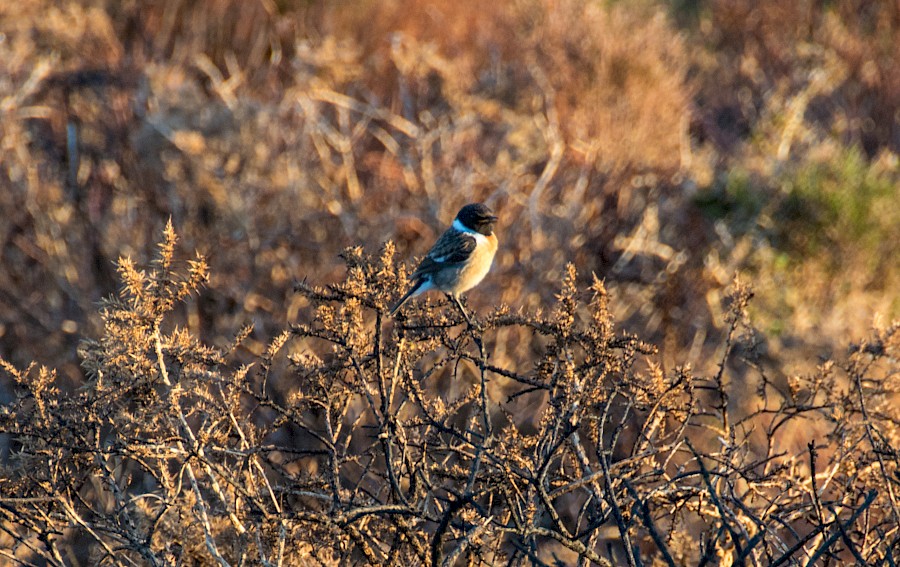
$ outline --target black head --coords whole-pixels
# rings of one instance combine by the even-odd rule
[[[467,228],[488,236],[492,234],[494,225],[498,219],[487,206],[480,203],[473,203],[462,207],[455,218]]]

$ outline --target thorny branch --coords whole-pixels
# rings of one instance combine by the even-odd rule
[[[168,229],[158,259],[146,273],[124,259],[119,270],[126,285],[121,297],[103,303],[105,335],[82,346],[88,382],[81,390],[63,396],[52,371],[1,364],[20,390],[18,399],[0,409],[0,429],[17,443],[0,475],[0,556],[12,563],[65,565],[62,548],[73,533],[97,562],[164,565],[196,561],[230,564],[498,564],[707,564],[725,555],[738,564],[814,564],[824,558],[896,565],[898,528],[894,497],[897,487],[896,412],[888,400],[896,392],[898,327],[879,332],[871,348],[858,348],[845,367],[826,363],[816,375],[792,379],[789,392],[767,391],[766,404],[753,409],[739,407],[727,355],[736,347],[750,292],[738,282],[716,377],[702,382],[687,367],[668,371],[656,364],[653,346],[615,331],[603,283],[593,280],[591,301],[582,301],[575,269],[565,271],[557,303],[548,315],[511,314],[503,305],[467,324],[447,302],[417,301],[393,321],[384,315],[404,284],[405,268],[395,265],[390,243],[377,258],[348,249],[346,280],[323,289],[303,282],[296,287],[311,306],[301,322],[277,336],[255,361],[239,350],[251,331],[244,328],[227,351],[208,347],[183,330],[165,331],[172,309],[205,281],[205,263],[198,259],[180,276],[174,262],[174,232]],[[772,440],[790,428],[800,431],[813,421],[829,425],[796,454]],[[491,349],[497,333],[514,333],[531,344],[533,357],[519,360]],[[333,99],[334,103],[356,108],[356,101]]]

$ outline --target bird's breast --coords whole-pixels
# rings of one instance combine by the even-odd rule
[[[467,262],[460,272],[456,289],[450,290],[455,293],[462,293],[477,285],[487,274],[491,268],[492,262],[498,247],[498,243],[496,235],[492,234],[479,241],[478,245],[473,252],[469,262]]]

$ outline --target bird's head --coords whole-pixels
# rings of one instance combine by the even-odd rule
[[[456,219],[465,227],[469,229],[480,233],[486,236],[490,236],[493,232],[494,226],[498,219],[486,205],[479,203],[474,203],[463,206],[458,213]]]

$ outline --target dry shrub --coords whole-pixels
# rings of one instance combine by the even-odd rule
[[[784,392],[762,376],[759,407],[749,413],[735,408],[728,400],[747,385],[736,382],[725,365],[735,346],[747,340],[746,309],[752,293],[736,281],[728,305],[729,328],[714,375],[695,375],[688,367],[666,372],[649,360],[655,347],[616,331],[603,282],[579,291],[573,266],[566,269],[556,303],[545,314],[512,313],[503,305],[470,327],[447,302],[418,301],[391,323],[384,312],[406,283],[409,268],[394,263],[394,246],[387,244],[378,258],[348,248],[344,280],[324,288],[303,283],[296,290],[316,307],[314,316],[277,335],[252,365],[231,362],[251,330],[243,329],[227,349],[212,348],[169,321],[173,309],[208,280],[205,259],[175,263],[175,234],[169,224],[157,259],[144,271],[125,258],[119,261],[123,292],[101,305],[105,334],[82,343],[83,364],[91,380],[79,390],[64,393],[53,370],[1,364],[16,383],[17,399],[0,410],[0,429],[13,439],[0,476],[0,555],[20,564],[401,564],[546,564],[554,561],[606,565],[807,562],[856,560],[869,565],[899,560],[897,407],[900,324],[884,329],[810,376],[793,378]],[[493,353],[498,332],[510,326],[523,329],[537,340],[530,356],[499,365]],[[531,400],[533,411],[520,411],[522,400]]]
[[[900,132],[896,118],[900,103],[900,81],[893,67],[900,54],[900,8],[893,2],[872,2],[848,0],[821,5],[813,1],[783,2],[767,0],[761,2],[718,0],[709,2],[709,20],[703,35],[712,47],[710,54],[718,61],[713,65],[706,65],[701,73],[701,114],[707,118],[705,131],[725,149],[774,119],[779,123],[778,133],[793,139],[775,141],[788,146],[795,142],[801,146],[801,152],[813,142],[837,137],[845,144],[859,144],[871,158],[884,149],[900,152]],[[804,136],[805,128],[814,129],[816,136]]]

